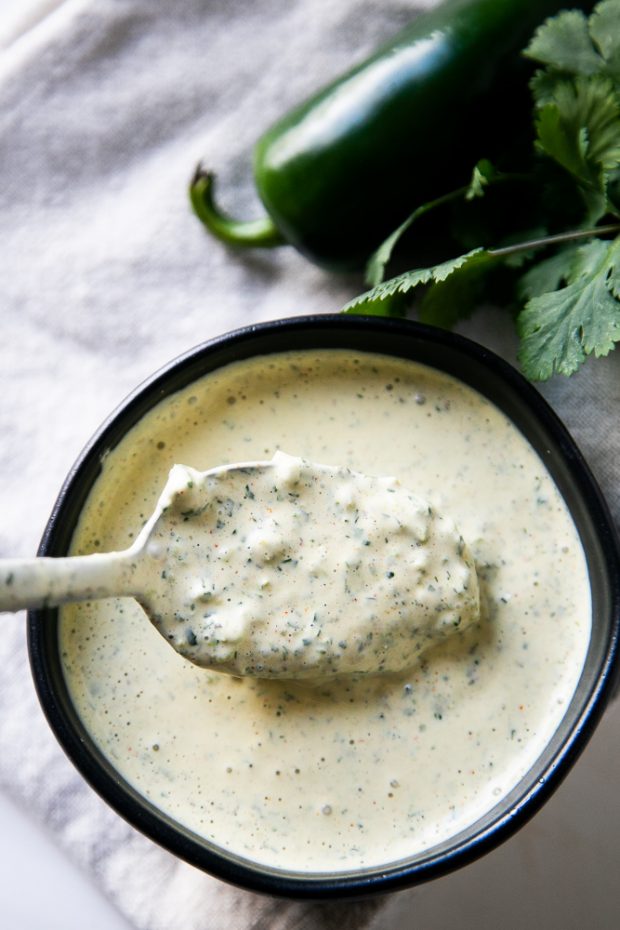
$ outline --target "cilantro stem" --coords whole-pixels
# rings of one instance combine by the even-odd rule
[[[403,223],[401,229],[405,228],[410,225],[413,220],[422,216],[433,209],[465,197],[471,189],[471,184],[468,183],[418,207],[405,223]],[[531,175],[524,172],[520,173],[515,172],[509,173],[504,173],[496,172],[494,175],[486,179],[486,186],[492,186],[504,183],[517,181],[528,182],[532,179]]]
[[[605,226],[596,227],[585,230],[573,230],[512,245],[495,249],[489,249],[487,254],[497,257],[509,256],[516,253],[584,239],[603,234],[620,233],[620,224],[610,224]]]
[[[365,279],[367,283],[373,286],[377,286],[384,280],[386,267],[390,262],[396,244],[415,222],[428,213],[436,209],[453,202],[468,198],[472,186],[470,182],[421,205],[415,209],[399,227],[390,234],[371,256],[367,263]],[[517,172],[507,173],[494,172],[492,176],[485,179],[485,186],[491,186],[508,182],[527,182],[531,180],[531,175]]]
[[[385,279],[385,270],[391,259],[393,251],[397,243],[413,223],[430,211],[463,197],[469,189],[469,184],[447,193],[416,208],[399,227],[393,231],[387,239],[383,241],[376,251],[372,254],[367,264],[365,278],[366,282],[374,287],[379,285]]]

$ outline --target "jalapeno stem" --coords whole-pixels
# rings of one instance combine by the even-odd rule
[[[269,248],[286,244],[285,240],[269,216],[249,221],[238,221],[223,213],[214,203],[214,193],[215,175],[199,164],[189,187],[189,194],[192,207],[196,215],[208,230],[217,238],[231,245],[246,247]]]

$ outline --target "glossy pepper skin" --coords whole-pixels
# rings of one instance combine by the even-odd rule
[[[213,176],[199,166],[189,192],[197,215],[216,236],[236,245],[267,246],[288,242],[312,261],[329,269],[359,268],[383,239],[419,205],[467,182],[476,161],[518,144],[530,123],[526,65],[518,56],[538,24],[561,8],[578,6],[570,0],[451,0],[419,16],[387,45],[281,119],[258,140],[254,153],[255,183],[268,215],[250,224],[232,220],[218,211],[213,199]]]

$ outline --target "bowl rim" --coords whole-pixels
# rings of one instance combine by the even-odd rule
[[[398,351],[405,341],[418,342],[436,352],[449,352],[504,386],[532,416],[544,435],[549,436],[591,518],[598,539],[609,612],[609,629],[599,669],[564,741],[531,780],[540,759],[519,783],[532,782],[504,811],[467,839],[454,838],[452,845],[433,854],[433,846],[420,861],[403,860],[378,869],[336,873],[304,873],[275,870],[222,851],[211,850],[130,787],[96,748],[84,728],[80,734],[66,712],[67,696],[59,692],[59,658],[50,644],[57,641],[58,610],[52,609],[29,611],[27,622],[28,653],[37,696],[49,724],[60,745],[86,782],[128,823],[174,855],[219,878],[253,891],[291,898],[345,899],[396,890],[436,878],[472,862],[510,837],[536,813],[562,781],[587,744],[616,686],[620,637],[620,547],[614,524],[600,489],[575,442],[545,399],[518,371],[492,351],[463,336],[411,321],[358,315],[322,314],[281,319],[238,328],[200,343],[162,366],[133,390],[104,421],[85,446],[65,479],[43,534],[37,555],[63,555],[67,545],[59,543],[65,524],[70,523],[69,539],[80,509],[73,505],[85,476],[101,467],[102,458],[148,409],[195,378],[190,378],[167,391],[176,376],[204,359],[229,351],[230,361],[305,348],[298,345],[264,351],[245,351],[253,345],[298,337],[303,334],[315,335],[307,349],[318,349],[317,338],[328,339],[324,346],[412,358]],[[347,345],[352,337],[370,335],[394,342],[393,351]],[[204,375],[229,363],[221,361],[203,371]],[[341,334],[342,345],[330,346],[335,333]],[[81,497],[86,498],[96,478],[95,473]],[[416,359],[454,375],[450,368]],[[116,441],[111,441],[120,424],[124,424]],[[469,381],[470,386],[488,396],[475,382]],[[488,397],[502,411],[504,406]]]

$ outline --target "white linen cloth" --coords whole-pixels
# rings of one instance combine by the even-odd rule
[[[258,212],[251,181],[250,153],[254,140],[278,115],[396,31],[426,2],[374,4],[363,0],[255,0],[35,0],[26,14],[11,16],[0,42],[0,326],[0,556],[32,556],[63,478],[88,437],[128,391],[170,358],[199,342],[237,326],[278,317],[336,310],[362,286],[359,278],[329,276],[290,250],[236,254],[208,238],[188,208],[186,186],[196,161],[204,155],[220,175],[220,199],[241,216]],[[0,787],[37,817],[139,930],[368,927],[449,927],[541,925],[540,901],[546,909],[547,926],[612,928],[616,877],[604,865],[620,855],[618,804],[611,801],[620,766],[612,745],[620,734],[618,707],[610,709],[600,732],[568,781],[534,823],[484,861],[434,885],[381,902],[320,905],[272,900],[231,888],[176,860],[126,825],[83,783],[54,741],[36,701],[27,662],[23,619],[3,617],[0,641]],[[619,452],[620,354],[590,364],[571,381],[557,379],[543,390],[579,441],[605,491],[616,518],[620,517]],[[510,358],[515,347],[510,324],[497,310],[480,314],[464,331]]]

